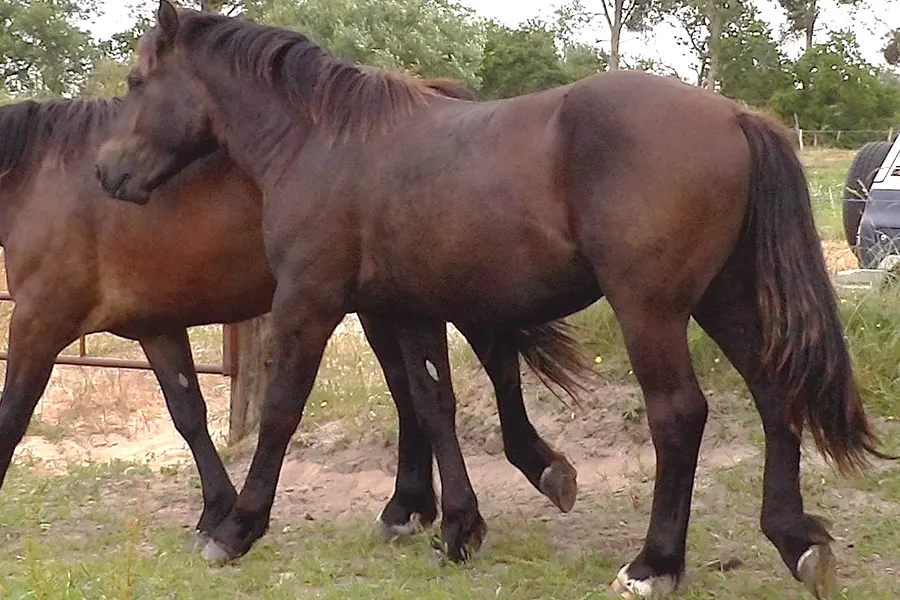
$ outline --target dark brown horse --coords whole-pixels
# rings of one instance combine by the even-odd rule
[[[693,314],[748,382],[767,435],[762,527],[793,575],[818,595],[826,592],[835,570],[823,521],[804,513],[799,483],[800,432],[809,429],[819,449],[843,471],[864,467],[878,450],[854,382],[833,293],[820,251],[802,167],[782,128],[726,98],[665,78],[630,71],[604,74],[551,90],[504,101],[475,103],[438,96],[416,78],[343,63],[298,33],[215,15],[181,10],[161,0],[157,25],[142,41],[120,132],[98,154],[98,173],[106,190],[121,199],[146,204],[153,190],[214,148],[223,147],[263,190],[262,219],[266,253],[277,282],[273,310],[276,345],[273,379],[264,405],[258,447],[233,512],[215,529],[203,555],[216,562],[243,555],[266,530],[285,449],[299,421],[329,335],[346,312],[361,311],[394,316],[413,390],[416,411],[435,452],[444,486],[442,530],[452,558],[482,535],[481,519],[452,431],[454,405],[443,328],[445,320],[499,331],[570,314],[605,294],[621,325],[634,371],[644,392],[657,462],[650,522],[643,549],[618,575],[613,585],[623,597],[670,591],[682,579],[693,482],[707,407],[690,361],[685,330]],[[205,218],[215,218],[220,209],[210,203]]]
[[[151,207],[143,209],[107,198],[94,175],[94,157],[121,105],[118,100],[95,99],[18,103],[0,107],[0,242],[4,246],[9,288],[16,303],[10,326],[9,362],[0,405],[0,482],[50,375],[55,356],[81,334],[106,330],[140,342],[156,374],[175,425],[192,450],[201,477],[204,507],[196,529],[203,535],[227,516],[237,495],[207,432],[206,415],[185,328],[191,325],[248,319],[270,309],[275,283],[263,252],[260,192],[223,153],[208,157],[159,190]],[[475,328],[465,331],[495,385],[507,457],[564,512],[576,501],[575,469],[540,438],[526,416],[521,394],[517,350],[532,366],[571,390],[576,372],[584,365],[564,323],[554,323],[495,334]],[[395,535],[435,520],[438,511],[432,481],[432,451],[414,414],[406,369],[391,322],[377,315],[359,317],[380,362],[399,413],[400,427],[399,462],[395,493],[380,517],[387,533]],[[455,93],[451,82],[435,81],[430,84],[449,95]],[[215,215],[205,214],[212,204],[218,207]]]

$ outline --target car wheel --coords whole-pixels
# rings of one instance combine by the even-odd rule
[[[892,146],[891,142],[868,142],[860,148],[849,167],[844,186],[844,197],[842,209],[844,230],[847,242],[857,255],[858,233],[859,226],[865,207],[868,190],[873,182],[875,174],[885,159]]]

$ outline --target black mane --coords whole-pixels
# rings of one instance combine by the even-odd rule
[[[302,34],[286,29],[262,25],[242,19],[194,11],[179,11],[181,23],[176,44],[197,52],[208,61],[220,64],[224,61],[235,75],[251,77],[285,96],[292,104],[308,111],[315,122],[324,127],[335,137],[356,134],[365,135],[375,129],[392,123],[397,116],[407,114],[438,93],[423,80],[409,75],[349,63],[339,59]],[[159,44],[150,43],[145,46],[152,53]]]
[[[23,165],[28,157],[39,151],[44,157],[47,152],[54,152],[63,162],[84,148],[86,139],[90,133],[107,126],[115,116],[120,102],[119,98],[96,98],[92,99],[58,99],[43,101],[26,100],[0,106],[0,177]]]

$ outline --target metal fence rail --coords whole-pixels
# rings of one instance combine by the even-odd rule
[[[86,336],[82,335],[79,339],[79,351],[78,355],[66,354],[61,354],[56,357],[55,364],[79,366],[117,368],[145,370],[152,370],[152,366],[146,361],[109,357],[90,356],[87,352]],[[225,325],[223,329],[223,364],[195,364],[197,374],[213,374],[231,376],[236,375],[236,346],[235,339],[236,329],[231,325]],[[12,296],[6,291],[0,291],[0,301],[13,301]],[[8,360],[8,351],[4,350],[0,352],[0,360]]]

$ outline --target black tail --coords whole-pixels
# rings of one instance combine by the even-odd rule
[[[762,367],[780,379],[786,390],[785,416],[799,433],[808,426],[819,450],[843,472],[861,470],[868,466],[870,456],[892,458],[876,450],[877,440],[866,417],[854,377],[839,315],[835,292],[829,278],[813,218],[807,181],[802,166],[785,129],[761,115],[746,112],[738,116],[738,121],[749,143],[753,162],[750,184],[748,234],[755,239],[758,300],[763,322],[764,347]]]
[[[592,366],[586,354],[582,352],[582,346],[574,334],[576,328],[562,319],[533,327],[517,330],[513,335],[518,351],[528,365],[546,386],[545,377],[558,385],[572,398],[577,401],[579,391],[586,390],[580,381],[593,374]]]

